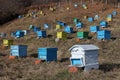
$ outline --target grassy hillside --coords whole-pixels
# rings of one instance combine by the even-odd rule
[[[96,34],[91,34],[89,35],[93,38],[89,39],[84,39],[79,42],[76,42],[76,33],[70,34],[67,36],[72,38],[65,40],[61,40],[57,43],[55,42],[56,34],[55,26],[57,21],[59,20],[65,22],[69,25],[73,26],[74,28],[73,22],[73,18],[77,17],[78,18],[83,22],[85,26],[83,29],[79,29],[78,31],[89,31],[89,26],[92,25],[99,25],[99,21],[104,20],[106,19],[106,15],[110,13],[115,10],[111,5],[103,6],[105,5],[101,3],[91,4],[86,4],[88,5],[88,9],[87,10],[83,9],[80,5],[78,8],[74,8],[72,3],[66,3],[56,8],[57,9],[53,12],[49,11],[48,9],[44,9],[44,11],[46,15],[45,16],[39,15],[35,18],[30,17],[26,17],[19,19],[15,19],[15,20],[1,26],[0,31],[0,32],[4,32],[8,34],[8,39],[12,39],[14,38],[10,37],[10,33],[16,30],[21,29],[27,29],[27,31],[30,24],[34,25],[39,26],[43,29],[43,25],[44,23],[48,23],[51,27],[51,29],[48,29],[46,33],[52,36],[50,37],[39,39],[36,38],[36,34],[32,32],[29,34],[19,39],[14,39],[14,44],[23,44],[28,45],[28,57],[24,58],[17,58],[13,60],[9,60],[8,57],[10,54],[10,50],[9,48],[5,50],[0,49],[0,80],[120,80],[120,56],[119,52],[120,42],[120,30],[119,26],[120,10],[116,9],[118,13],[118,15],[114,17],[112,22],[109,23],[109,27],[104,29],[111,30],[111,39],[107,41],[101,41],[96,39]],[[99,62],[100,66],[99,70],[93,70],[89,72],[83,72],[83,70],[78,71],[80,72],[74,73],[69,73],[68,70],[68,65],[70,65],[69,57],[71,56],[69,51],[68,50],[71,46],[76,44],[93,44],[99,47],[100,48],[99,53]],[[56,62],[46,62],[36,65],[34,63],[35,60],[37,60],[37,49],[40,47],[57,47],[58,49],[58,61]],[[99,14],[100,18],[99,20],[92,22],[94,23],[90,23],[85,19],[82,18],[85,16],[94,16],[95,14]],[[70,8],[70,10],[66,10],[66,6]],[[102,10],[105,9],[104,11]]]

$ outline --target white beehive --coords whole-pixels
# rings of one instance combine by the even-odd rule
[[[98,52],[99,48],[94,45],[88,44],[90,45],[76,45],[72,46],[69,50],[71,52],[71,56],[70,59],[71,65],[69,66],[83,67],[84,69],[84,71],[88,71],[92,69],[98,69],[99,68],[98,57]]]

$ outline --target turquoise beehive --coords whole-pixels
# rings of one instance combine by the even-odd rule
[[[55,48],[38,48],[38,59],[43,60],[47,61],[45,62],[53,61],[57,61],[57,50],[59,49]]]
[[[99,27],[100,26],[90,26],[90,32],[96,32],[100,30]]]
[[[108,30],[101,30],[97,32],[97,39],[103,40],[101,39],[109,40],[111,37],[111,32]]]

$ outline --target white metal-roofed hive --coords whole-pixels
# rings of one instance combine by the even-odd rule
[[[80,67],[84,67],[84,71],[88,71],[92,69],[98,69],[99,68],[98,57],[98,52],[99,48],[94,45],[90,44],[86,44],[88,45],[74,45],[68,50],[71,52],[71,56],[70,59],[71,65],[70,66]]]

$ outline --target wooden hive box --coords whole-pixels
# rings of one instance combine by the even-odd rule
[[[66,39],[67,38],[67,34],[64,32],[57,32],[57,38],[62,39]]]
[[[100,27],[104,28],[108,27],[108,22],[104,21],[100,21]]]
[[[40,30],[41,31],[37,31],[37,35],[40,39],[40,37],[44,37],[44,39],[47,35],[46,36],[46,31]]]
[[[57,24],[56,26],[56,30],[61,29],[61,26]]]
[[[71,26],[67,26],[64,28],[64,32],[69,33],[73,33],[73,28]]]
[[[11,45],[10,50],[10,55],[13,56],[22,57],[26,57],[27,55],[27,45]]]
[[[81,22],[79,22],[75,25],[77,29],[80,28],[84,27],[83,26],[83,23]]]
[[[92,17],[88,17],[88,22],[93,22],[94,20],[94,18]]]
[[[78,18],[74,18],[73,20],[74,24],[76,24],[80,21],[79,20]]]
[[[3,41],[3,46],[8,46],[13,45],[13,40],[9,40],[5,39]]]
[[[38,59],[43,60],[47,61],[45,62],[52,61],[57,61],[57,48],[38,48]]]
[[[25,36],[25,33],[21,30],[17,30],[15,33],[15,37],[18,38]]]
[[[84,39],[84,38],[88,38],[89,36],[88,37],[89,32],[84,32],[81,31],[77,32],[77,38]]]
[[[90,32],[96,32],[100,30],[99,27],[100,26],[90,26]]]
[[[108,30],[101,30],[97,32],[97,39],[101,39],[99,40],[103,39],[108,40],[111,38],[111,32]]]

